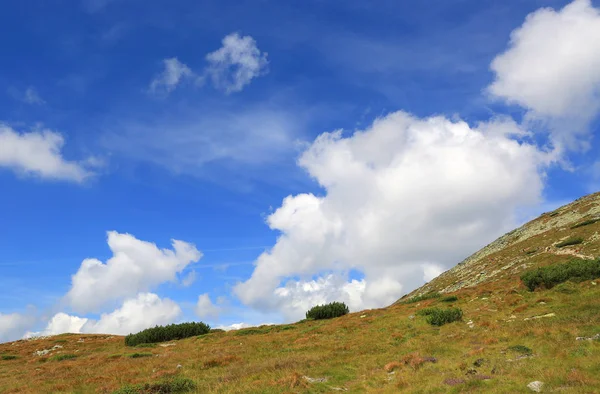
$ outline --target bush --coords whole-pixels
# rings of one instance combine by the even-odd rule
[[[458,299],[458,297],[456,296],[449,296],[442,298],[443,303],[444,302],[448,302],[448,303],[457,301]]]
[[[130,358],[139,358],[148,357],[152,357],[153,354],[151,353],[134,353],[127,356]]]
[[[209,332],[212,333],[221,333],[226,331],[224,329],[220,329],[214,328],[216,329],[210,329]]]
[[[316,320],[333,318],[345,315],[349,313],[349,309],[345,303],[337,302],[333,302],[328,304],[315,306],[306,312],[306,318]]]
[[[436,326],[440,326],[457,321],[462,320],[463,313],[461,309],[457,308],[450,308],[446,309],[436,308],[426,308],[416,313],[422,316],[426,316],[426,321],[430,324]]]
[[[406,304],[414,303],[422,301],[431,299],[440,298],[442,294],[435,292],[430,292],[432,293],[428,293],[418,296],[413,297],[403,302]]]
[[[210,331],[210,327],[206,324],[202,322],[190,322],[192,323],[173,324],[165,326],[158,326],[144,330],[136,334],[130,334],[125,337],[125,344],[128,346],[135,346],[144,343],[152,343],[168,341],[206,334]]]
[[[521,277],[522,281],[529,290],[533,291],[537,288],[542,287],[548,289],[570,280],[576,282],[580,282],[593,279],[600,277],[600,260],[590,260],[574,259],[565,263],[560,263],[538,268],[524,273]]]
[[[134,385],[127,385],[116,391],[112,394],[167,394],[184,393],[192,391],[197,388],[196,384],[188,378],[177,377],[168,380],[164,380],[160,382]]]
[[[523,345],[513,345],[515,346],[510,346],[508,349],[515,352],[525,355],[532,355],[533,353],[532,349],[529,348]]]
[[[57,354],[59,355],[52,356],[50,359],[50,360],[55,361],[62,361],[66,360],[75,359],[77,356],[73,354]]]
[[[9,355],[5,354],[1,356],[1,359],[4,360],[13,360],[19,358],[15,355]]]
[[[556,247],[560,248],[568,246],[575,245],[583,243],[583,238],[579,237],[573,237],[571,238],[570,238],[557,244],[556,243]]]
[[[595,218],[597,219],[591,219],[577,224],[571,227],[571,229],[575,229],[581,227],[593,224],[599,221],[600,221],[600,218]]]

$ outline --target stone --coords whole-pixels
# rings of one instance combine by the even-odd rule
[[[541,392],[543,387],[544,383],[540,381],[532,381],[534,382],[530,382],[527,386],[531,391],[537,392]]]

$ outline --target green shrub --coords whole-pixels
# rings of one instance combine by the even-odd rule
[[[426,316],[426,321],[430,324],[436,326],[440,326],[457,321],[462,319],[463,313],[461,309],[457,308],[450,308],[446,309],[436,308],[427,308],[419,311],[417,314],[422,316]]]
[[[556,243],[556,247],[560,248],[568,246],[575,245],[583,243],[583,238],[579,237],[573,237],[571,238],[570,238],[557,244]]]
[[[168,341],[206,334],[210,331],[210,326],[202,322],[190,322],[192,323],[173,324],[165,326],[158,326],[144,330],[136,334],[130,334],[125,337],[125,344],[128,346],[135,346],[144,343],[152,343]]]
[[[190,379],[181,377],[176,377],[171,379],[165,380],[155,383],[150,383],[134,385],[127,385],[114,392],[113,394],[165,394],[186,393],[195,390],[197,387],[195,383]]]
[[[268,333],[272,330],[270,329],[252,328],[248,328],[244,329],[236,330],[235,333],[236,336],[244,336],[251,335],[264,334]]]
[[[581,227],[593,224],[599,221],[600,221],[600,218],[595,218],[597,219],[592,219],[584,221],[575,225],[571,227],[571,229],[575,229]]]
[[[130,358],[139,358],[148,357],[152,357],[153,354],[151,353],[134,353],[127,356]]]
[[[541,287],[548,289],[567,281],[579,282],[600,277],[600,260],[593,260],[573,259],[565,263],[559,263],[539,268],[526,272],[521,275],[521,279],[528,289],[531,291]]]
[[[435,292],[430,292],[432,293],[428,293],[418,296],[412,297],[404,302],[405,304],[416,303],[422,301],[431,299],[440,298],[442,294]]]
[[[459,299],[458,298],[457,296],[448,296],[441,299],[443,300],[441,301],[449,303],[451,302],[455,302]]]
[[[328,304],[313,306],[310,310],[306,312],[306,318],[316,320],[333,318],[338,317],[345,315],[349,313],[349,308],[345,303],[339,302],[333,302]]]
[[[214,328],[216,329],[210,329],[209,332],[212,333],[221,333],[226,331],[224,329],[220,329]]]
[[[51,357],[50,360],[55,361],[62,361],[66,360],[75,359],[77,356],[73,354],[58,354]]]
[[[13,360],[19,358],[15,355],[11,355],[5,354],[1,356],[1,359],[4,360]]]
[[[510,346],[508,349],[515,352],[526,355],[532,355],[533,353],[532,349],[529,348],[523,345],[513,345],[515,346]]]

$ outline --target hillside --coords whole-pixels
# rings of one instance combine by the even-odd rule
[[[520,278],[521,274],[535,268],[578,259],[592,259],[600,254],[600,198],[600,194],[593,194],[546,214],[505,235],[434,280],[387,308],[365,311],[330,320],[300,322],[288,325],[266,326],[227,332],[214,332],[201,336],[143,347],[126,347],[122,337],[107,335],[66,335],[0,344],[0,393],[102,393],[121,392],[170,393],[177,386],[193,385],[191,392],[205,393],[398,392],[530,392],[534,389],[544,392],[600,392],[600,287],[594,279],[566,282],[549,289],[528,290]],[[461,308],[462,320],[438,327],[429,324],[419,312],[428,307]],[[145,389],[126,389],[128,384],[148,384]],[[561,247],[560,242],[574,240],[581,243]],[[529,385],[537,380],[544,385]]]

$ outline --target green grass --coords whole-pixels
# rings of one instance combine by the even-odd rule
[[[446,303],[454,302],[458,301],[458,297],[456,296],[449,296],[442,298],[441,302],[448,302]]]
[[[15,355],[11,355],[5,354],[1,356],[1,359],[4,360],[13,360],[18,358],[19,357]]]
[[[112,394],[149,394],[154,393],[159,394],[182,393],[190,392],[196,389],[197,385],[190,379],[181,377],[176,377],[171,379],[165,380],[159,382],[134,385],[127,385],[117,390]]]
[[[600,218],[595,218],[597,219],[592,219],[584,221],[575,225],[571,227],[571,229],[575,229],[581,227],[593,224],[599,221],[600,221]]]
[[[538,288],[544,288],[549,289],[559,284],[569,281],[580,282],[600,277],[600,260],[593,260],[574,259],[565,263],[558,263],[528,271],[521,275],[521,280],[531,292]]]
[[[532,349],[529,348],[523,345],[513,345],[515,346],[510,346],[508,349],[515,352],[525,355],[532,355],[533,353]]]
[[[132,358],[140,358],[147,357],[151,357],[154,355],[151,353],[135,353],[127,355],[127,357]]]
[[[460,308],[450,308],[446,309],[436,308],[427,308],[417,312],[418,315],[425,316],[427,323],[436,326],[440,326],[457,321],[462,320],[463,313]]]
[[[156,344],[154,343],[142,343],[134,346],[137,348],[155,348],[156,346]]]
[[[73,354],[58,354],[51,357],[50,358],[51,361],[60,361],[71,360],[77,358],[77,356]]]
[[[412,297],[402,303],[408,304],[415,303],[426,300],[440,298],[442,294],[435,292],[431,293],[429,293],[418,296]]]
[[[556,243],[556,247],[561,248],[563,247],[575,245],[583,243],[584,239],[580,237],[573,237],[571,238],[570,238],[557,244]]]

